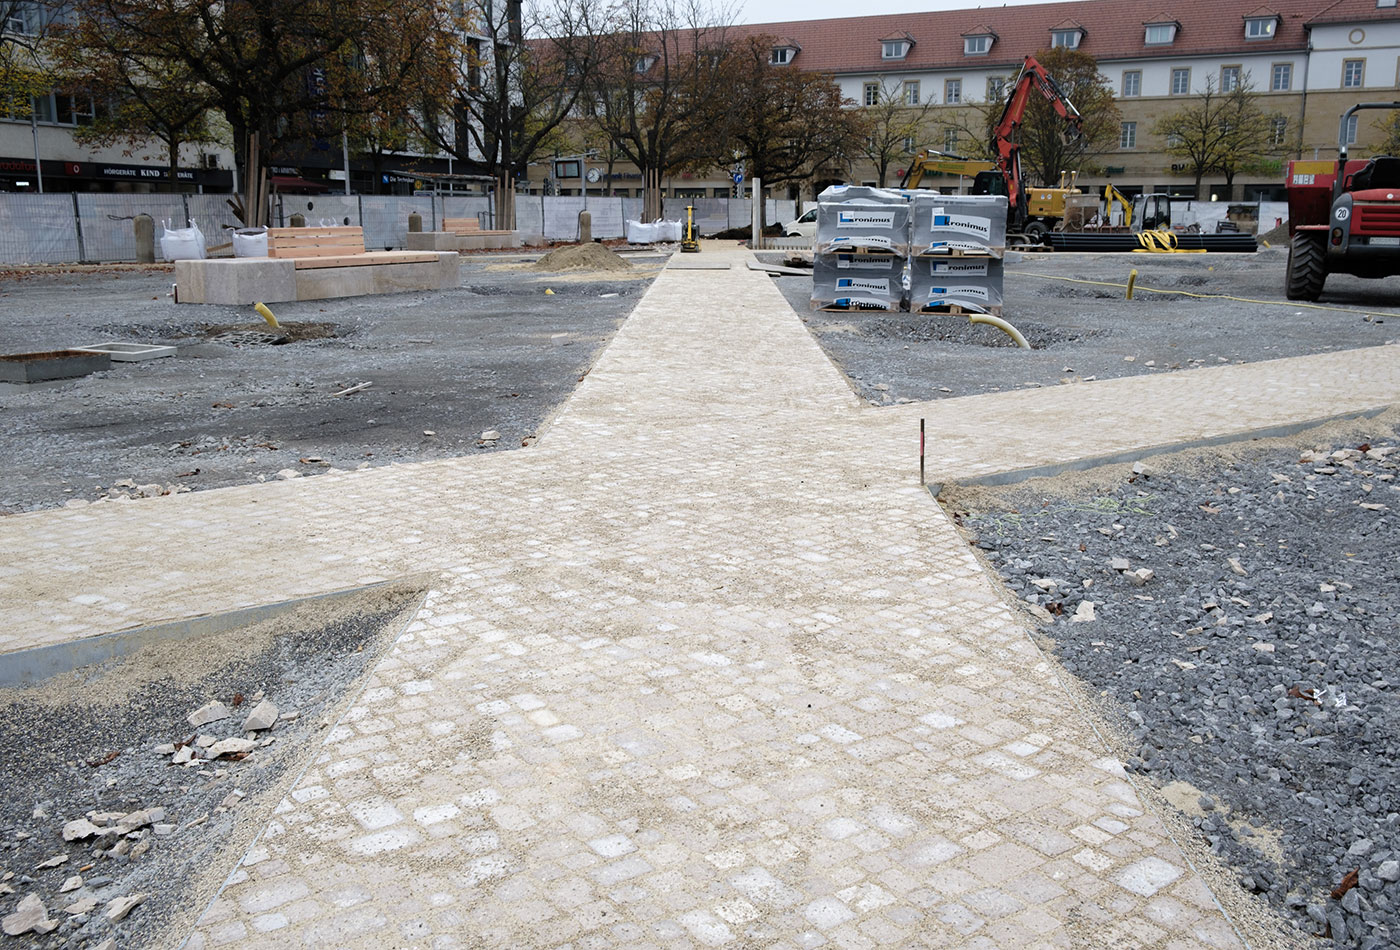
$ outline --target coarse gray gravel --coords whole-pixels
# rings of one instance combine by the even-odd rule
[[[773,280],[831,358],[846,373],[859,395],[875,404],[948,398],[987,392],[1061,385],[1084,380],[1157,373],[1235,362],[1249,362],[1380,344],[1400,339],[1400,278],[1370,281],[1339,274],[1329,277],[1320,310],[1283,299],[1284,249],[1274,247],[1252,254],[1007,254],[1004,315],[1035,348],[1023,352],[999,329],[970,325],[966,317],[916,314],[811,312],[811,277],[785,276]],[[1224,294],[1268,302],[1257,303],[1150,293],[1146,288],[1205,294]],[[1134,300],[1126,300],[1123,285],[1132,269],[1138,270]],[[777,264],[785,255],[770,252],[762,258]]]
[[[121,947],[178,946],[266,822],[287,788],[319,749],[326,732],[420,601],[421,592],[407,587],[383,587],[304,603],[282,616],[177,643],[162,642],[109,663],[78,670],[31,687],[0,689],[0,880],[0,911],[7,915],[22,898],[37,895],[58,927],[51,934],[0,938],[6,948],[94,948],[110,937]],[[180,765],[157,746],[187,743],[199,758],[206,754],[197,737],[239,738],[250,710],[264,697],[283,715],[270,730],[252,733],[260,744],[246,755]],[[104,817],[158,808],[165,814],[129,834],[64,842],[64,824],[85,817],[105,826]],[[233,715],[193,728],[186,716],[213,700],[223,701]],[[112,923],[104,914],[111,900],[146,895],[125,919]],[[82,885],[64,892],[59,889],[76,874]],[[66,860],[54,867],[37,866],[62,854]]]
[[[452,457],[528,445],[555,409],[565,400],[645,290],[664,257],[634,258],[631,272],[549,274],[473,256],[463,260],[460,289],[276,304],[271,309],[293,334],[286,344],[248,307],[175,304],[166,296],[173,278],[170,270],[102,267],[0,273],[0,353],[38,352],[105,341],[174,344],[177,357],[114,365],[110,370],[77,379],[33,384],[0,384],[0,514],[56,506],[72,501],[211,488],[340,469]],[[333,394],[364,382],[373,386],[341,397]],[[483,442],[479,436],[493,429],[501,438]]]
[[[1327,935],[1335,947],[1374,948],[1400,946],[1400,632],[1400,558],[1395,511],[1400,508],[1400,446],[1393,412],[1346,434],[1315,432],[1308,448],[1155,458],[1090,478],[1072,475],[1003,489],[949,489],[946,502],[1015,597],[1041,617],[1059,662],[1102,698],[1105,713],[1122,719],[1128,766],[1160,785],[1237,875],[1240,888],[1258,893],[1305,934]],[[1093,603],[1093,620],[1074,620],[1084,601]],[[1128,572],[1152,571],[1146,582]]]

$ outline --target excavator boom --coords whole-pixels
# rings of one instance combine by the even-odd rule
[[[1027,55],[1001,116],[993,131],[992,148],[996,163],[1006,181],[1008,199],[1011,207],[1019,209],[1019,216],[1024,216],[1026,200],[1020,165],[1020,129],[1033,90],[1040,93],[1077,134],[1082,126],[1082,117],[1047,70],[1031,55]]]

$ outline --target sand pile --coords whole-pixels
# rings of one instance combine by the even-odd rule
[[[606,246],[596,243],[590,243],[563,247],[550,252],[531,265],[532,270],[554,272],[578,270],[618,271],[631,269],[631,265]]]

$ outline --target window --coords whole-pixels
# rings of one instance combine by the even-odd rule
[[[903,99],[905,105],[914,106],[919,105],[920,101],[920,85],[919,81],[905,81],[903,85]]]
[[[1346,145],[1352,145],[1356,144],[1357,136],[1358,115],[1354,114],[1347,119],[1347,121],[1344,139]]]
[[[1343,68],[1342,83],[1343,88],[1359,88],[1363,86],[1364,64],[1364,59],[1344,60]]]
[[[1170,84],[1171,95],[1176,96],[1188,95],[1190,91],[1190,72],[1189,68],[1174,68],[1171,72],[1171,86]]]
[[[945,94],[944,99],[946,104],[961,104],[962,83],[961,79],[950,79],[945,81]]]
[[[1240,66],[1222,66],[1220,80],[1220,91],[1223,93],[1230,93],[1240,86]]]
[[[955,129],[946,129],[944,136],[944,152],[952,154],[956,154],[959,146],[959,131]]]
[[[1141,95],[1141,70],[1130,70],[1124,72],[1122,77],[1121,92],[1121,96],[1126,97],[1135,97]]]
[[[792,47],[777,47],[772,50],[771,61],[773,65],[785,65],[792,61],[794,51]]]
[[[992,35],[985,35],[964,36],[964,51],[966,55],[984,55],[989,52],[992,44]]]
[[[1247,18],[1245,24],[1245,37],[1250,40],[1269,39],[1274,37],[1277,23],[1277,19],[1273,17],[1262,17],[1258,18]]]
[[[1165,142],[1167,148],[1178,148],[1183,145],[1184,141],[1182,135],[1178,132],[1170,132],[1166,135]]]
[[[1291,89],[1291,71],[1292,67],[1290,63],[1277,63],[1272,66],[1270,91],[1287,91]]]
[[[916,144],[914,136],[905,136],[903,140],[903,152],[913,154],[916,150]]]
[[[999,101],[1003,96],[1005,92],[1007,81],[1006,77],[988,77],[987,82],[986,97],[988,101]]]
[[[1082,29],[1075,28],[1051,31],[1051,48],[1057,48],[1078,49],[1083,33]]]
[[[22,35],[34,35],[41,32],[41,20],[40,11],[37,4],[26,2],[6,3],[7,10],[3,26],[4,32]]]
[[[1134,121],[1121,122],[1120,133],[1120,149],[1132,149],[1136,147],[1136,129],[1137,123]]]
[[[636,60],[635,67],[636,74],[644,74],[648,72],[656,61],[658,57],[654,55],[642,55]]]
[[[1146,26],[1145,45],[1170,45],[1174,40],[1177,26],[1175,22],[1162,24],[1150,24]]]
[[[1274,146],[1280,146],[1284,145],[1287,137],[1287,129],[1288,121],[1286,117],[1280,116],[1272,118],[1271,125],[1271,131],[1270,144]]]
[[[872,82],[866,82],[863,88],[863,101],[865,106],[873,106],[879,104],[880,94],[880,84]]]
[[[910,45],[909,41],[905,40],[884,40],[882,43],[882,59],[901,59],[905,57]]]

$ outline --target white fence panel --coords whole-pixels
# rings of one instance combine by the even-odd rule
[[[516,228],[526,236],[544,234],[544,203],[550,199],[542,196],[524,195],[517,195],[516,202]]]
[[[578,215],[584,208],[584,200],[582,196],[552,196],[546,199],[544,207],[544,235],[546,239],[568,241],[576,241],[579,235]]]
[[[432,197],[382,196],[360,196],[361,225],[364,229],[365,246],[367,250],[403,248],[406,243],[409,213],[420,213],[425,222],[431,220],[433,211]]]
[[[80,258],[77,230],[71,195],[6,194],[0,202],[0,261],[11,264],[77,262]]]
[[[130,261],[136,259],[136,245],[132,220],[141,212],[150,215],[155,221],[156,259],[161,260],[160,239],[167,224],[174,229],[188,227],[183,195],[175,194],[80,193],[76,196],[78,213],[81,224],[83,259],[90,261]],[[205,231],[206,245],[220,244],[219,236]],[[73,215],[72,196],[63,196],[69,201],[68,214]]]
[[[587,209],[590,213],[592,234],[594,238],[608,239],[625,237],[625,220],[624,203],[626,199],[615,197],[589,197]]]
[[[438,196],[435,200],[435,208],[439,218],[430,229],[425,221],[424,230],[440,229],[442,218],[490,218],[492,207],[491,198],[484,196]],[[528,200],[528,196],[523,196],[521,200]]]
[[[185,201],[189,220],[201,229],[209,246],[216,246],[230,242],[231,238],[227,229],[242,227],[242,223],[234,214],[227,202],[235,196],[227,194],[186,195]]]

